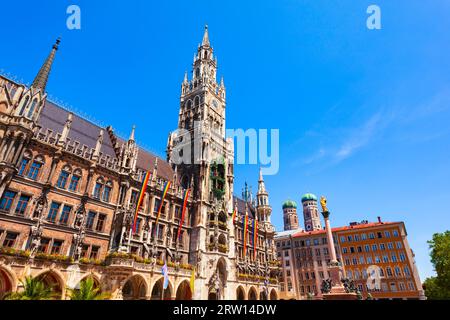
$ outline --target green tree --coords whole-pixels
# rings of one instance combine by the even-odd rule
[[[37,278],[34,278],[30,276],[21,281],[24,289],[20,292],[11,293],[4,298],[7,300],[50,300],[55,298],[56,296],[52,288],[45,285],[42,281]]]
[[[95,285],[94,279],[92,277],[88,277],[87,279],[80,282],[80,286],[79,289],[69,289],[69,293],[71,301],[72,300],[104,300],[109,298],[109,294],[100,292],[100,288],[96,288]]]
[[[437,233],[433,235],[433,239],[428,242],[431,252],[430,254],[432,263],[436,272],[437,276],[428,278],[424,282],[425,293],[428,299],[436,300],[450,299],[450,231],[446,231],[445,233]]]

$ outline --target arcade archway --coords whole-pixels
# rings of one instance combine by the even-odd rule
[[[236,299],[239,300],[245,300],[245,290],[241,287],[243,286],[239,286],[236,291]]]
[[[9,272],[1,268],[0,269],[0,300],[1,300],[8,294],[13,291],[13,284],[12,277],[9,273]]]
[[[176,300],[192,300],[192,293],[190,287],[190,283],[186,280],[179,284],[176,294]]]
[[[163,290],[163,288],[164,278],[161,278],[154,284],[151,295],[151,300],[171,300],[172,294],[172,287],[169,281],[169,284],[167,288]]]
[[[248,294],[248,300],[257,300],[257,292],[255,288],[253,287],[251,287]]]
[[[59,300],[63,299],[64,298],[64,294],[63,290],[64,286],[64,282],[62,278],[56,273],[53,271],[46,271],[48,272],[44,272],[37,276],[37,279],[43,283],[47,288],[51,288],[52,291],[54,296],[54,299]]]
[[[147,284],[145,280],[142,276],[138,275],[134,275],[129,278],[125,283],[122,289],[123,300],[145,300],[147,295]]]

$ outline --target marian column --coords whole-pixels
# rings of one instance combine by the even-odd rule
[[[324,282],[329,285],[323,285],[323,299],[328,300],[356,300],[357,298],[356,293],[350,292],[346,289],[342,283],[341,274],[342,269],[341,264],[337,259],[333,236],[331,227],[329,219],[330,213],[327,207],[327,202],[326,198],[322,196],[320,201],[322,208],[322,214],[324,218],[325,222],[325,227],[327,236],[328,248],[331,260],[328,266],[328,269],[330,273],[330,279]]]

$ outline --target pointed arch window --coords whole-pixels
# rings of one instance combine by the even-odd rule
[[[30,99],[30,96],[26,96],[22,103],[22,106],[21,104],[19,115],[21,116],[23,115],[28,104]]]
[[[73,174],[70,181],[69,186],[69,191],[76,192],[78,191],[79,186],[81,179],[82,173],[80,169],[76,169]]]
[[[58,188],[65,189],[71,173],[71,168],[68,166],[64,166],[57,181],[57,186]]]
[[[32,101],[27,117],[30,118],[34,117],[33,116],[33,114],[36,108],[37,102],[38,104],[38,99],[36,98],[35,97]]]
[[[112,183],[113,182],[109,181],[105,184],[104,189],[102,195],[102,201],[106,202],[110,202],[112,187]]]
[[[32,157],[32,155],[30,151],[25,151],[24,155],[20,163],[18,174],[20,176],[24,176],[28,167],[29,164]]]
[[[101,195],[103,190],[104,184],[104,180],[102,178],[98,178],[94,188],[93,197],[96,199],[100,200]]]
[[[37,156],[30,166],[28,173],[28,178],[32,179],[33,180],[37,180],[41,172],[42,168],[44,164],[44,158],[41,156]]]

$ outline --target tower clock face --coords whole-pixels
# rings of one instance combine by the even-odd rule
[[[214,99],[212,102],[213,109],[214,108],[216,108],[217,110],[218,104],[217,100]]]

